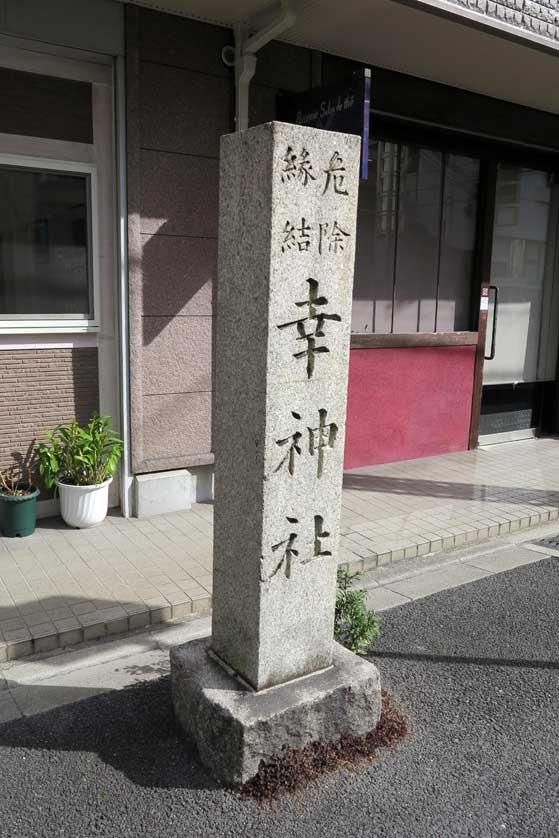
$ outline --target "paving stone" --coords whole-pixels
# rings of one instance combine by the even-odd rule
[[[19,659],[33,654],[33,642],[30,638],[26,640],[18,640],[6,641],[7,649],[7,655],[8,661]]]
[[[149,626],[150,622],[150,615],[148,610],[143,610],[130,614],[128,618],[128,624],[130,630],[134,630],[142,628]]]
[[[106,631],[106,627],[104,622],[100,623],[95,623],[85,624],[83,627],[83,633],[84,641],[92,640],[97,639],[104,636]]]
[[[33,654],[39,654],[49,652],[59,647],[59,638],[56,630],[52,630],[47,634],[37,636],[33,638]]]
[[[0,693],[0,724],[21,718],[22,714],[12,695],[4,691]]]
[[[29,630],[33,639],[43,638],[51,636],[56,634],[56,629],[53,623],[48,622],[48,623],[37,624],[29,627]]]
[[[3,631],[4,640],[9,643],[13,643],[31,640],[31,635],[30,631],[26,626],[21,628],[16,628]]]
[[[366,603],[368,607],[378,612],[392,608],[410,602],[410,598],[397,593],[384,586],[380,586],[366,592]]]
[[[512,569],[525,564],[530,564],[541,559],[542,555],[534,551],[517,547],[507,547],[484,556],[469,559],[467,564],[495,573]]]
[[[67,646],[73,646],[83,642],[84,638],[83,633],[83,629],[79,628],[75,629],[58,630],[58,644],[61,649]]]
[[[394,583],[390,583],[389,588],[394,592],[410,599],[420,598],[443,590],[473,581],[488,575],[489,571],[463,563],[456,563],[433,571],[428,572]]]
[[[189,642],[191,640],[209,636],[211,633],[211,617],[200,617],[183,623],[175,624],[170,624],[154,628],[150,631],[150,636],[161,648],[166,649]]]
[[[26,629],[26,623],[24,619],[20,617],[15,618],[13,617],[9,619],[0,622],[0,630],[4,635],[9,632]]]
[[[106,624],[106,633],[109,635],[118,634],[122,634],[127,632],[129,627],[128,616],[107,621]]]
[[[197,595],[192,597],[192,611],[198,613],[203,612],[211,608],[212,604],[212,597],[206,594],[202,595]]]
[[[172,608],[169,604],[168,606],[160,607],[150,608],[150,624],[156,624],[164,622],[171,620],[172,616]]]

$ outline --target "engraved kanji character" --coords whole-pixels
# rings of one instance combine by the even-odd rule
[[[323,549],[322,541],[330,537],[330,532],[323,529],[324,523],[323,517],[319,515],[314,515],[314,539],[313,554],[310,558],[302,560],[300,564],[307,564],[318,558],[323,557],[332,556],[331,550]]]
[[[318,515],[314,515],[314,549],[313,558],[332,555],[331,550],[322,550],[322,540],[330,537],[330,532],[323,530],[324,521],[322,516]]]
[[[313,376],[315,361],[315,356],[320,353],[326,353],[330,351],[328,347],[323,345],[317,345],[317,339],[325,337],[324,327],[327,320],[341,322],[341,316],[318,311],[319,308],[328,304],[328,299],[318,294],[319,283],[311,278],[307,280],[309,287],[309,296],[307,300],[296,302],[297,307],[308,306],[308,315],[304,317],[278,325],[279,330],[292,326],[296,326],[299,341],[304,340],[307,344],[306,349],[293,353],[293,357],[297,359],[307,357],[307,375],[309,379]],[[306,324],[310,325],[313,329],[308,333]]]
[[[297,176],[304,186],[306,186],[309,180],[314,180],[316,179],[312,172],[313,167],[310,158],[309,152],[304,148],[303,148],[300,156]]]
[[[282,447],[288,445],[288,447],[284,456],[274,471],[277,472],[286,464],[290,474],[293,475],[295,470],[295,459],[296,455],[301,455],[301,448],[299,444],[303,434],[297,431],[290,436],[276,441],[276,445]],[[292,416],[299,421],[301,418],[300,414],[292,411]]]
[[[314,428],[308,427],[309,435],[309,451],[312,456],[317,452],[317,477],[322,475],[325,453],[325,449],[334,447],[338,431],[338,427],[334,422],[326,423],[327,413],[327,409],[319,409],[319,426]]]
[[[345,243],[345,238],[349,238],[350,234],[342,229],[335,220],[332,226],[327,222],[319,224],[319,254],[322,254],[327,246],[328,251],[336,254],[338,250],[343,251]]]
[[[288,145],[286,153],[282,160],[285,165],[281,172],[281,180],[284,182],[294,179],[297,175],[297,156],[292,147]]]
[[[310,180],[314,180],[317,178],[312,173],[313,168],[308,150],[303,147],[299,158],[291,146],[288,146],[287,151],[282,161],[285,165],[281,173],[281,178],[282,182],[290,181],[295,179],[301,182],[303,186],[306,186]]]
[[[272,546],[272,552],[276,553],[281,549],[281,558],[272,572],[268,577],[269,580],[274,577],[283,567],[286,578],[290,579],[292,567],[292,559],[298,557],[299,553],[293,546],[298,537],[297,532],[291,532],[287,538]],[[298,519],[291,517],[285,518],[291,525],[299,523]]]
[[[326,175],[326,180],[323,192],[324,195],[332,184],[335,193],[346,196],[349,192],[343,188],[346,168],[343,164],[343,159],[337,150],[335,151],[330,160],[328,166],[324,171]]]
[[[283,236],[281,247],[282,253],[297,247],[299,252],[309,251],[311,243],[310,233],[312,229],[311,225],[307,224],[305,218],[302,218],[300,227],[296,227],[289,221],[287,220],[282,232]]]

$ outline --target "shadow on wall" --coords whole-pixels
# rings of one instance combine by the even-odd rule
[[[157,471],[163,461],[167,467],[194,455],[209,455],[212,449],[212,394],[214,390],[214,318],[217,265],[217,237],[187,236],[175,220],[159,221],[148,217],[143,226],[154,231],[142,234],[143,251],[139,265],[137,255],[130,269],[131,284],[134,288],[131,301],[132,337],[131,373],[132,381],[133,441],[135,428],[141,442],[138,446],[143,469],[148,461],[150,471]]]
[[[143,346],[147,347],[154,342],[170,323],[177,318],[212,318],[215,311],[215,293],[217,273],[217,237],[189,237],[177,234],[171,221],[166,221],[155,233],[142,233],[142,258],[139,272],[142,284]],[[176,346],[175,351],[192,351],[192,347]]]
[[[38,481],[38,476],[36,472],[36,460],[34,450],[37,441],[34,437],[25,452],[17,450],[11,452],[12,463],[8,464],[8,468],[13,467],[15,476],[23,482],[30,482],[37,485]]]
[[[73,394],[74,398],[73,413],[63,418],[61,422],[67,421],[75,416],[80,424],[85,424],[89,419],[92,413],[99,410],[99,387],[98,354],[97,349],[93,347],[71,349]]]
[[[34,449],[38,442],[46,441],[44,431],[53,429],[56,425],[68,422],[75,417],[81,423],[86,423],[92,412],[99,409],[98,353],[96,346],[83,348],[43,350],[37,364],[27,361],[22,365],[21,378],[17,395],[23,400],[22,426],[17,432],[15,442],[17,446],[5,451],[0,466],[3,470],[12,466],[26,477],[30,475],[32,482],[41,488],[41,499],[52,497],[52,492],[45,490],[38,475]],[[21,402],[5,405],[14,416],[21,410]]]

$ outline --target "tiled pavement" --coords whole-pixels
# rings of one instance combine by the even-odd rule
[[[489,446],[477,450],[353,470],[345,473],[340,562],[347,562],[350,568],[367,570],[429,553],[444,551],[545,523],[558,517],[559,503],[559,439],[533,439]]]
[[[30,716],[105,692],[156,679],[169,673],[169,650],[173,647],[211,634],[211,619],[209,615],[196,619],[151,626],[128,637],[105,637],[103,642],[83,643],[74,648],[58,649],[21,660],[15,660],[0,664],[0,723]],[[367,590],[367,604],[380,612],[441,591],[456,587],[548,558],[548,548],[522,540],[528,537],[556,534],[556,522],[539,527],[537,533],[527,530],[448,553],[433,554],[427,561],[404,560],[393,566],[363,575],[362,580],[367,585],[370,575],[376,575],[375,586]]]
[[[77,643],[207,611],[211,606],[212,575],[212,506],[198,504],[190,511],[140,521],[112,515],[97,529],[79,531],[68,529],[58,518],[40,522],[36,534],[24,540],[0,538],[0,662]],[[559,441],[546,439],[496,445],[476,451],[373,467],[346,472],[339,562],[353,569],[371,570],[429,554],[444,551],[557,519],[559,506]]]

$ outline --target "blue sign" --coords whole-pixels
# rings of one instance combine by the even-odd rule
[[[371,72],[368,68],[354,74],[351,78],[333,85],[315,88],[296,94],[283,94],[278,97],[277,113],[279,120],[323,129],[359,135],[362,139],[361,158],[361,179],[368,179],[368,166]]]

